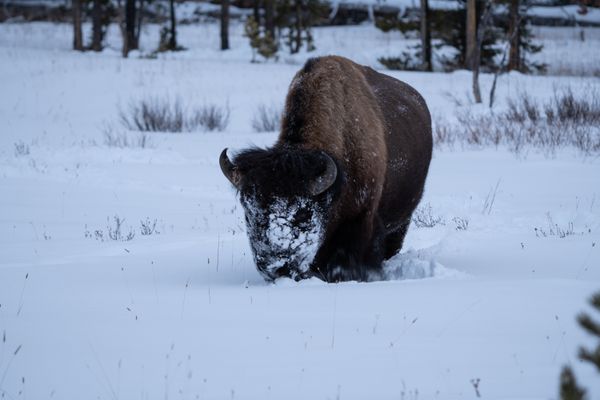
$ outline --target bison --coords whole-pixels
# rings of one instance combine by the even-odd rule
[[[381,277],[383,261],[395,255],[401,248],[414,210],[421,199],[432,153],[431,118],[425,101],[417,91],[407,84],[337,55],[309,59],[292,80],[287,97],[278,139],[271,148],[247,148],[230,160],[224,148],[219,161],[223,173],[237,190],[244,210],[248,235],[256,266],[265,279],[270,280],[285,276],[297,280],[314,277],[330,282],[353,280],[364,281]]]

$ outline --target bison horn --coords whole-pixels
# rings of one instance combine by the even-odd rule
[[[226,178],[238,189],[240,181],[240,176],[238,171],[234,164],[230,161],[227,155],[227,147],[222,152],[219,159],[219,163],[222,171]]]
[[[312,196],[316,196],[322,193],[330,187],[335,182],[337,175],[337,167],[333,159],[327,154],[323,153],[326,159],[326,167],[325,172],[315,179],[309,186],[309,192]]]

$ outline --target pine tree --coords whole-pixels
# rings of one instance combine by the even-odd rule
[[[270,32],[265,29],[261,29],[258,23],[253,16],[249,16],[244,26],[245,36],[249,38],[251,47],[253,52],[252,62],[256,62],[256,53],[267,59],[274,57],[277,52],[277,45],[274,39],[271,35]]]
[[[594,349],[587,349],[580,346],[579,353],[579,358],[583,361],[591,364],[596,367],[596,371],[600,373],[600,322],[593,319],[587,313],[581,313],[577,319],[580,326],[589,334],[598,339],[598,343]],[[578,385],[576,378],[569,366],[565,366],[561,372],[560,381],[560,400],[582,400],[586,399],[586,391]],[[591,297],[590,304],[600,314],[600,291]]]
[[[580,388],[572,371],[568,366],[563,368],[560,378],[560,400],[584,400],[586,393],[584,389]]]
[[[580,348],[579,353],[580,359],[594,365],[600,374],[600,322],[594,320],[587,314],[583,313],[578,316],[578,322],[583,329],[589,334],[599,339],[599,341],[595,349],[591,350]],[[600,313],[600,291],[594,295],[590,301],[591,306],[598,312]]]
[[[444,69],[448,71],[458,69],[471,69],[472,67],[468,52],[467,33],[467,9],[465,0],[459,0],[459,8],[452,10],[434,10],[432,17],[432,31],[436,37],[440,39],[440,43],[437,48],[447,46],[453,47],[457,50],[453,56],[441,58],[441,62]],[[480,50],[480,66],[483,72],[494,71],[497,65],[495,60],[497,56],[502,51],[498,48],[497,44],[502,36],[502,29],[495,26],[493,18],[482,37]],[[479,0],[476,4],[476,22],[478,27],[483,13],[485,3]],[[474,35],[477,36],[477,27]]]

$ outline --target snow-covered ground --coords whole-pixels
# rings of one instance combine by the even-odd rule
[[[117,30],[110,31],[111,48],[100,54],[70,52],[70,28],[59,24],[0,25],[0,335],[0,396],[10,399],[467,399],[557,399],[560,367],[570,363],[594,399],[600,396],[600,380],[593,369],[577,360],[577,347],[591,342],[574,321],[592,293],[600,288],[600,165],[596,157],[583,157],[568,148],[549,159],[533,151],[518,156],[501,149],[435,151],[423,202],[424,212],[442,220],[431,228],[411,226],[403,251],[387,265],[391,280],[385,282],[328,284],[317,281],[265,283],[254,268],[245,233],[242,211],[227,180],[222,176],[217,161],[221,149],[272,144],[277,133],[251,133],[251,121],[259,104],[281,106],[290,80],[306,55],[263,64],[249,64],[250,52],[238,26],[234,28],[233,51],[219,53],[217,25],[182,27],[179,38],[188,51],[152,59],[119,57]],[[104,145],[106,126],[134,140],[140,133],[123,131],[118,125],[118,110],[132,100],[153,96],[178,98],[191,106],[211,103],[230,106],[230,124],[224,132],[152,133],[149,148],[117,148]],[[316,29],[318,54],[337,53],[377,67],[376,57],[387,47],[403,46],[398,37],[363,27]],[[455,112],[455,98],[465,98],[471,80],[469,73],[435,74],[390,72],[415,87],[424,95],[434,115],[447,118]],[[523,91],[540,100],[551,96],[555,87],[570,87],[576,93],[600,87],[598,78],[508,75],[499,78],[497,107],[504,107],[507,97]],[[123,220],[122,234],[136,233],[132,241],[109,239],[115,216]],[[150,27],[142,45],[151,50],[158,34]],[[142,236],[141,224],[156,221],[156,233]],[[483,75],[483,93],[488,91],[492,77]],[[591,52],[577,54],[583,61]]]

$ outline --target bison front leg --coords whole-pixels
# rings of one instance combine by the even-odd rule
[[[315,275],[320,277],[329,282],[354,281],[367,281],[377,277],[380,273],[384,255],[383,238],[384,240],[383,227],[378,218],[368,214],[363,214],[358,218],[346,222],[339,227],[333,239],[330,247],[331,251],[327,261],[324,265],[324,270],[318,271]]]

